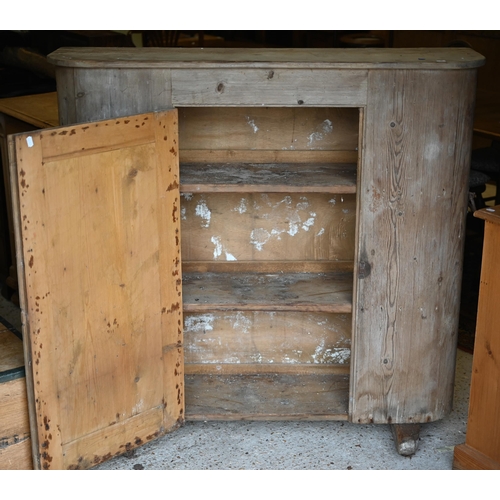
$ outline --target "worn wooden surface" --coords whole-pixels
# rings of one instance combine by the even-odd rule
[[[27,376],[32,382],[29,392],[36,469],[85,468],[139,445],[178,425],[183,420],[182,323],[180,272],[177,112],[171,111],[65,128],[44,130],[11,137],[13,191],[26,359],[30,360]]]
[[[391,429],[397,452],[403,456],[411,456],[415,454],[419,446],[420,432],[420,424],[391,424]]]
[[[203,194],[181,193],[182,247],[183,257],[187,260],[247,261],[252,260],[261,261],[352,260],[354,254],[356,215],[355,195],[342,195],[323,193],[209,193]]]
[[[33,128],[47,128],[59,125],[59,118],[57,96],[56,92],[46,93],[31,95],[6,98],[0,99],[0,113],[3,113],[11,117],[33,126]]]
[[[485,227],[478,309],[474,349],[468,418],[465,445],[458,453],[455,448],[455,467],[469,469],[500,469],[500,368],[498,360],[500,356],[500,337],[499,333],[500,315],[499,305],[500,301],[500,269],[498,262],[500,243],[500,206],[478,211],[473,215],[485,220]]]
[[[316,311],[337,313],[350,313],[352,309],[352,273],[328,273],[314,274],[310,273],[290,274],[268,274],[258,273],[246,274],[245,273],[213,273],[185,274],[183,278],[184,300],[184,311],[189,312],[216,310],[239,310],[294,311],[311,312]]]
[[[348,374],[322,373],[314,372],[309,374],[285,373],[276,372],[260,373],[218,374],[215,370],[211,373],[192,375],[186,374],[186,419],[191,420],[242,420],[247,419],[256,420],[260,419],[271,420],[299,420],[343,420],[347,419],[348,397]]]
[[[4,325],[0,322],[0,373],[19,368],[24,366],[23,341],[19,338]]]
[[[213,192],[235,192],[248,193],[249,191],[267,193],[272,192],[297,193],[324,192],[334,194],[353,194],[356,190],[356,164],[257,164],[237,163],[205,164],[191,163],[181,165],[181,192],[190,193]]]
[[[192,364],[247,364],[251,363],[272,364],[271,371],[277,364],[291,363],[291,370],[298,370],[297,364],[320,365],[336,364],[348,367],[350,358],[351,314],[341,314],[312,312],[305,314],[295,311],[280,312],[272,311],[222,311],[212,310],[211,312],[185,313],[184,320],[185,364]]]
[[[314,51],[310,50],[204,51],[83,51],[62,49],[50,57],[58,65],[60,101],[65,103],[65,123],[100,118],[103,112],[116,116],[139,110],[133,96],[138,95],[139,107],[180,106],[180,158],[183,163],[298,163],[309,164],[358,163],[356,195],[338,194],[348,200],[348,214],[327,210],[319,193],[302,195],[318,207],[300,215],[301,224],[314,218],[314,226],[298,226],[301,238],[285,233],[298,220],[283,202],[273,215],[259,210],[243,211],[262,195],[249,187],[247,193],[184,193],[182,209],[182,251],[186,265],[212,272],[228,272],[227,265],[242,264],[241,271],[272,272],[281,264],[306,267],[336,261],[354,267],[353,330],[350,389],[343,385],[342,401],[349,402],[350,421],[357,422],[418,422],[442,418],[451,408],[459,298],[462,247],[475,73],[485,59],[468,49]],[[267,394],[279,406],[279,399],[257,375],[277,366],[273,363],[224,364],[223,370],[232,377],[225,379],[206,371],[206,363],[189,364],[189,405],[202,398],[195,413],[201,417],[226,414],[236,419],[235,407],[245,408],[246,391]],[[295,385],[301,388],[305,364],[285,365]],[[328,391],[310,391],[310,396],[320,407],[330,404],[320,396]],[[226,391],[231,393],[228,409],[216,399]],[[164,88],[160,96],[144,89],[144,81],[154,89]],[[267,406],[263,414],[275,419],[277,409]],[[220,314],[208,308],[187,314]],[[290,419],[301,413],[294,410],[284,412]],[[323,244],[317,239],[329,231],[329,236]],[[311,232],[313,227],[325,228],[325,233]],[[298,390],[296,408],[303,404]],[[315,226],[320,218],[325,218],[325,225]],[[75,80],[86,83],[76,89]],[[253,382],[242,383],[247,374]],[[336,373],[339,365],[328,366]]]
[[[32,463],[30,440],[30,430],[28,416],[28,407],[26,387],[26,379],[23,377],[0,384],[0,470],[12,469],[17,470],[33,469]]]
[[[289,68],[306,66],[311,69],[325,68],[338,69],[378,69],[382,68],[405,69],[451,69],[472,68],[484,65],[484,58],[472,50],[465,48],[358,49],[291,49],[247,48],[243,49],[215,48],[180,50],[176,48],[145,48],[140,50],[125,48],[102,48],[61,48],[48,56],[49,61],[61,67],[88,68],[160,68],[164,67],[187,68],[211,68],[228,67],[238,69],[242,67]]]
[[[369,82],[370,93],[365,114],[360,185],[357,258],[354,301],[353,364],[351,383],[351,418],[353,422],[418,423],[442,418],[450,411],[452,402],[460,296],[463,245],[475,84],[475,71],[452,72],[408,71],[389,72],[371,71]]]

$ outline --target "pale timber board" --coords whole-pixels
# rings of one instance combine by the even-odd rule
[[[2,324],[0,324],[0,373],[17,368],[23,367],[24,365],[23,342],[12,332]]]
[[[181,198],[182,237],[181,241],[183,260],[188,261],[315,261],[352,260],[354,255],[356,216],[356,196],[352,194],[306,193],[193,193],[183,192]]]
[[[184,300],[184,312],[194,312],[224,310],[245,311],[253,310],[268,311],[294,311],[311,312],[350,313],[352,308],[352,273],[332,273],[312,274],[308,273],[292,274],[284,274],[280,273],[272,274],[254,273],[250,274],[236,273],[201,273],[199,274],[184,274],[183,278]]]
[[[22,96],[0,99],[0,111],[37,128],[45,128],[54,127],[59,124],[57,97],[57,92],[51,92],[39,94]]]
[[[0,470],[33,470],[33,465],[31,453],[31,440],[28,436],[27,438],[14,444],[5,448],[0,448]]]
[[[61,48],[49,55],[48,60],[58,66],[88,68],[148,68],[152,67],[163,68],[218,68],[222,67],[235,68],[247,67],[264,68],[292,68],[296,67],[344,69],[355,68],[371,69],[375,68],[436,69],[454,69],[480,66],[484,64],[484,57],[469,48],[432,48],[314,49],[295,48],[291,49],[247,48],[243,49],[231,48],[143,48],[139,49],[119,48],[96,48]]]
[[[301,106],[277,108],[271,107],[245,107],[242,103],[235,107],[179,107],[179,135],[181,154],[189,154],[190,150],[223,151],[242,154],[242,150],[247,151],[249,155],[274,151],[297,153],[311,150],[319,154],[316,162],[323,162],[319,152],[334,151],[356,151],[358,144],[359,109],[351,107],[347,108],[317,107],[309,108]],[[312,154],[309,162],[314,162]]]
[[[19,442],[27,439],[30,435],[26,386],[26,379],[24,377],[6,382],[0,384],[0,451]]]
[[[16,201],[16,239],[18,250],[18,274],[22,276],[21,305],[23,312],[23,333],[32,362],[33,392],[30,411],[36,426],[35,468],[61,469],[74,465],[73,456],[63,451],[69,442],[78,452],[77,462],[95,463],[92,436],[120,421],[125,433],[111,433],[106,445],[115,453],[126,443],[117,442],[127,433],[128,419],[140,420],[151,408],[161,408],[161,419],[146,419],[148,425],[139,426],[144,435],[136,435],[137,441],[173,428],[182,417],[182,300],[180,284],[179,222],[178,163],[177,112],[171,111],[109,122],[22,134],[10,138],[15,158],[11,170]]]
[[[186,375],[186,420],[193,420],[329,420],[343,420],[347,419],[348,397],[348,375],[314,373],[310,374],[262,373],[252,374],[247,373],[238,375],[222,374]]]
[[[181,192],[271,192],[299,192],[303,193],[322,192],[337,194],[351,194],[356,192],[356,164],[350,164],[333,165],[327,164],[306,165],[300,164],[243,164],[239,163],[205,164],[191,163],[193,164],[181,164]]]
[[[360,177],[358,262],[355,268],[354,320],[350,418],[355,422],[396,423],[424,422],[442,418],[451,410],[453,392],[466,206],[476,71],[453,72],[371,71],[369,79],[370,92],[365,116]]]
[[[483,210],[479,217],[486,219],[479,296],[479,300],[474,351],[467,430],[465,442],[468,446],[477,450],[496,462],[500,465],[500,367],[498,361],[500,357],[500,337],[499,333],[500,311],[499,307],[500,299],[500,268],[498,264],[498,253],[500,246],[500,218],[497,213],[494,219],[488,212]]]
[[[340,314],[286,311],[214,311],[198,313],[185,313],[184,318],[184,343],[186,370],[188,364],[198,363],[203,364],[251,363],[274,364],[290,364],[292,369],[298,364],[315,365],[337,364],[347,366],[350,360],[351,326],[352,319],[350,314]]]

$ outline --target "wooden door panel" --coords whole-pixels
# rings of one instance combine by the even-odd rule
[[[27,359],[31,360],[31,406],[35,464],[43,469],[87,468],[115,455],[125,452],[175,427],[184,417],[183,391],[182,310],[181,303],[177,134],[177,114],[176,110],[11,136],[11,152],[19,270],[22,282],[21,305],[25,315],[24,330]]]

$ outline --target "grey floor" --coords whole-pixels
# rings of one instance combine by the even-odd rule
[[[473,356],[458,349],[457,360],[454,408],[450,415],[441,421],[425,424],[421,428],[419,448],[413,457],[402,457],[396,452],[389,425],[358,425],[345,422],[263,422],[259,421],[189,422],[179,429],[126,455],[115,458],[96,467],[96,470],[295,470],[451,470],[454,446],[465,441],[472,360]],[[0,298],[0,315],[16,327],[21,329],[19,310],[9,302]]]

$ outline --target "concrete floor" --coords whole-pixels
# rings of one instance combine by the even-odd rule
[[[357,425],[344,422],[306,422],[233,421],[213,422],[188,422],[181,428],[128,454],[113,459],[96,467],[96,470],[283,470],[451,470],[454,446],[465,442],[472,359],[472,355],[458,349],[457,360],[454,408],[450,415],[443,420],[422,425],[418,452],[413,457],[403,457],[397,453],[389,426],[385,425]],[[0,315],[20,330],[19,310],[9,302],[0,298]]]

